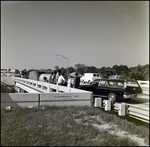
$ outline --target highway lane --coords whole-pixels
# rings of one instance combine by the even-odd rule
[[[1,76],[1,82],[2,82],[10,86],[13,86],[14,84],[14,80],[13,82],[12,77],[5,76]]]
[[[141,95],[143,96],[138,96],[137,98],[133,98],[129,101],[124,103],[128,104],[141,108],[143,108],[147,110],[149,110],[149,95],[145,94]]]

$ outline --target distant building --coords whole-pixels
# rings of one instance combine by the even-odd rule
[[[1,69],[1,76],[19,76],[15,74],[16,70],[17,69]]]

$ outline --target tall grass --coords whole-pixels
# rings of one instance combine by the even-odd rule
[[[31,109],[27,108],[23,109],[19,109],[8,111],[1,109],[1,145],[4,146],[135,146],[139,145],[128,137],[122,138],[111,134],[107,131],[95,128],[92,124],[96,124],[101,125],[102,121],[113,123],[117,125],[120,129],[133,133],[131,134],[136,134],[145,139],[147,145],[149,141],[149,134],[147,126],[139,126],[133,122],[129,122],[120,118],[113,114],[107,113],[99,109],[91,107],[86,106],[78,107],[73,106],[71,107],[60,107],[55,106],[51,107],[45,106],[44,109],[40,109],[36,108]],[[91,117],[95,115],[97,117]],[[76,121],[80,119],[82,121]]]

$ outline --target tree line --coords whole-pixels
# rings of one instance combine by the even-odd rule
[[[147,64],[143,66],[139,64],[138,65],[138,66],[128,68],[126,65],[113,65],[113,67],[108,67],[102,66],[104,67],[99,68],[92,66],[87,66],[84,64],[75,64],[75,66],[73,67],[68,67],[68,72],[69,74],[73,72],[77,72],[79,74],[83,75],[85,73],[100,73],[101,77],[104,78],[108,78],[109,76],[116,75],[121,75],[122,78],[127,78],[139,80],[149,80],[149,64]],[[59,66],[54,66],[55,70],[56,70],[60,69],[62,73],[63,73],[65,78],[67,79],[67,68],[62,67],[62,68],[57,67]],[[54,70],[50,69],[39,69],[46,72],[46,73],[50,73]],[[15,70],[16,75],[17,74],[20,74],[20,72],[19,70]],[[27,70],[27,74],[29,75],[29,72],[33,70],[34,69],[29,69],[31,70]]]
[[[129,68],[125,65],[115,65],[111,68],[112,67],[106,67],[104,66],[100,68],[97,68],[93,66],[87,66],[84,64],[75,64],[75,66],[73,67],[68,67],[68,73],[77,72],[82,75],[85,73],[100,73],[101,77],[104,78],[108,78],[109,76],[116,75],[121,75],[122,78],[127,78],[139,80],[149,80],[149,64],[147,64],[143,66],[139,64],[139,65],[135,67],[131,67]],[[64,74],[66,77],[67,69],[65,68],[61,68],[61,70]],[[58,68],[57,66],[56,69]]]

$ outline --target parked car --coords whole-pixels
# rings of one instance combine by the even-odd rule
[[[81,82],[85,83],[86,82],[90,83],[90,85],[93,81],[93,80],[97,79],[101,79],[100,74],[98,73],[84,73],[84,74],[81,78]]]
[[[93,81],[91,85],[80,85],[80,89],[86,90],[88,91],[92,91],[93,93],[94,98],[96,97],[107,98],[105,99],[110,99],[113,103],[117,101],[127,101],[138,96],[139,95],[143,93],[142,89],[139,84],[136,80],[131,80],[113,79],[97,79]],[[94,99],[93,102],[94,104]]]

